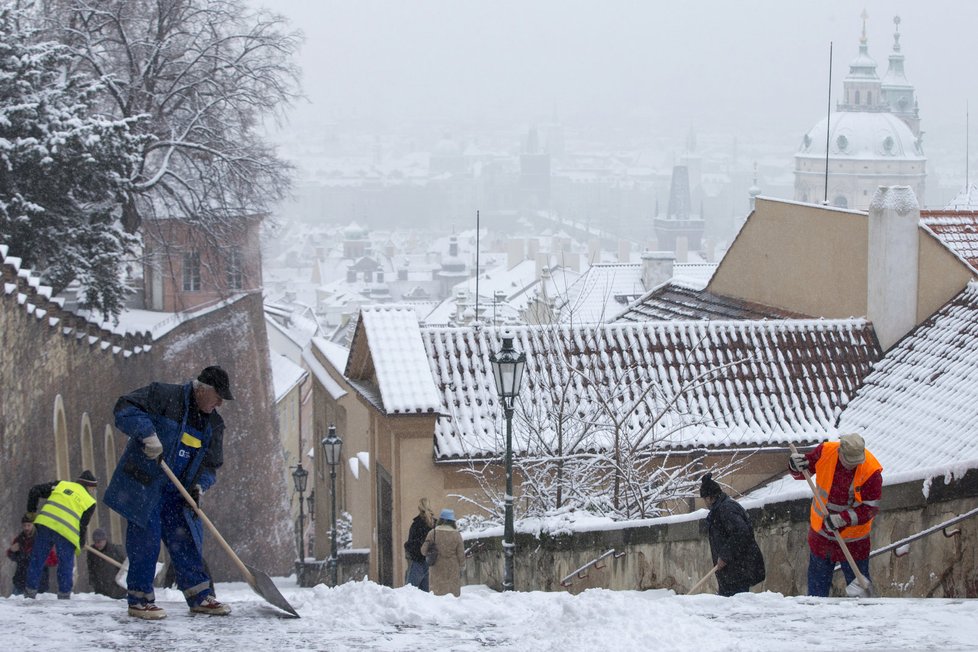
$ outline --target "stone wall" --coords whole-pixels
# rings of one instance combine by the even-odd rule
[[[119,336],[64,310],[49,299],[36,282],[6,259],[0,265],[3,284],[0,296],[0,535],[5,549],[19,530],[30,486],[58,479],[55,455],[54,405],[60,394],[67,426],[68,467],[73,478],[82,470],[81,434],[83,414],[90,419],[93,438],[94,468],[103,492],[113,469],[106,467],[104,428],[112,422],[112,409],[117,396],[152,381],[186,382],[208,364],[219,363],[229,370],[236,399],[220,409],[227,423],[224,467],[219,473],[218,484],[203,498],[202,507],[244,562],[272,574],[289,574],[293,558],[288,507],[289,490],[280,471],[284,464],[275,415],[261,294],[250,294],[182,322],[155,340],[148,334]],[[218,580],[237,579],[237,569],[209,534],[205,555]],[[9,595],[14,565],[4,558],[0,564],[0,594]],[[127,438],[116,430],[114,458],[120,454]],[[109,509],[98,506],[101,526],[109,523]],[[83,569],[78,586],[85,588]]]
[[[703,517],[656,525],[543,537],[517,535],[515,582],[517,590],[568,591],[574,594],[589,588],[644,590],[666,588],[683,594],[712,568]],[[960,532],[948,538],[940,530],[912,543],[908,554],[899,557],[889,552],[871,558],[870,571],[877,594],[884,597],[978,597],[978,514],[947,529]],[[974,509],[978,495],[978,470],[972,469],[961,479],[947,484],[939,477],[928,488],[926,498],[923,481],[915,481],[885,487],[881,514],[876,519],[873,535],[874,551]],[[766,559],[767,580],[754,589],[801,596],[807,592],[808,539],[808,499],[772,503],[750,511],[759,543]],[[470,584],[485,584],[498,590],[501,586],[502,550],[499,537],[465,541],[468,546],[482,544],[483,548],[467,561],[465,581]],[[561,586],[561,579],[613,548],[616,552]],[[844,595],[843,575],[837,572],[834,595]],[[711,579],[702,591],[716,592],[716,583]]]

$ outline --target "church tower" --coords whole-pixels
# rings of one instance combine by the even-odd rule
[[[901,51],[899,27],[901,20],[899,16],[894,16],[893,21],[895,26],[893,50],[889,57],[889,65],[881,86],[884,99],[891,112],[905,122],[917,138],[921,137],[919,111],[915,95],[915,90],[906,77],[904,69],[904,56]]]
[[[834,112],[822,119],[804,135],[801,145],[795,156],[795,200],[813,203],[827,203],[834,206],[865,211],[879,186],[905,185],[911,187],[922,204],[925,197],[926,159],[922,149],[916,103],[913,98],[914,91],[903,75],[903,56],[899,50],[899,34],[885,79],[881,81],[876,72],[876,63],[869,55],[866,29],[868,16],[864,10],[858,54],[851,62],[849,73],[844,80],[844,93]]]

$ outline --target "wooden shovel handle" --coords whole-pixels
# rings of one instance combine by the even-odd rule
[[[160,465],[164,472],[179,491],[184,499],[191,507],[208,528],[238,567],[248,583],[253,587],[255,586],[255,579],[253,575],[250,571],[235,553],[210,520],[199,507],[179,480],[165,462],[161,458]]]
[[[95,554],[116,567],[121,569],[125,566],[121,563],[109,556],[96,549],[92,546],[88,544],[84,544],[84,549]]]
[[[833,534],[843,553],[850,567],[853,571],[861,587],[866,591],[870,591],[870,582],[861,572],[857,566],[845,541],[838,531],[832,530]],[[815,484],[809,471],[806,467],[802,472],[813,494],[813,497],[822,512],[827,516],[829,513],[827,507],[818,492]],[[797,454],[798,452],[794,444],[790,442],[788,443],[793,454]]]
[[[713,568],[696,583],[687,593],[687,595],[691,595],[700,589],[707,581],[710,578],[719,570],[719,564],[715,564]]]

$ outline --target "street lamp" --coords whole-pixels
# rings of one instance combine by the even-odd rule
[[[302,466],[301,462],[299,462],[292,473],[295,489],[299,494],[299,505],[300,509],[299,520],[299,543],[298,547],[299,553],[299,562],[304,564],[305,554],[304,531],[304,500],[303,496],[307,486],[308,472]]]
[[[327,436],[323,438],[321,442],[326,462],[330,468],[332,513],[331,550],[329,562],[331,574],[332,586],[337,586],[337,567],[338,563],[337,548],[336,484],[336,468],[340,461],[342,441],[336,434],[335,425],[329,424]]]
[[[510,591],[514,589],[514,529],[512,467],[512,420],[514,409],[514,402],[519,392],[527,356],[513,347],[514,333],[507,328],[501,334],[503,343],[502,349],[489,357],[497,392],[504,411],[506,422],[506,444],[505,467],[506,485],[504,535],[503,545],[504,553],[503,590]]]

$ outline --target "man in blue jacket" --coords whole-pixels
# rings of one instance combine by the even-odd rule
[[[130,438],[116,468],[103,502],[127,519],[126,548],[129,564],[127,584],[129,616],[151,620],[165,618],[166,612],[155,604],[153,582],[161,540],[168,550],[176,572],[177,585],[183,592],[192,612],[225,616],[231,609],[214,598],[210,577],[205,568],[191,510],[176,487],[168,480],[159,463],[162,458],[195,500],[216,482],[216,471],[223,463],[224,422],[216,410],[226,400],[233,400],[228,373],[219,366],[208,366],[193,381],[183,384],[152,383],[119,398],[114,409],[116,426]]]

